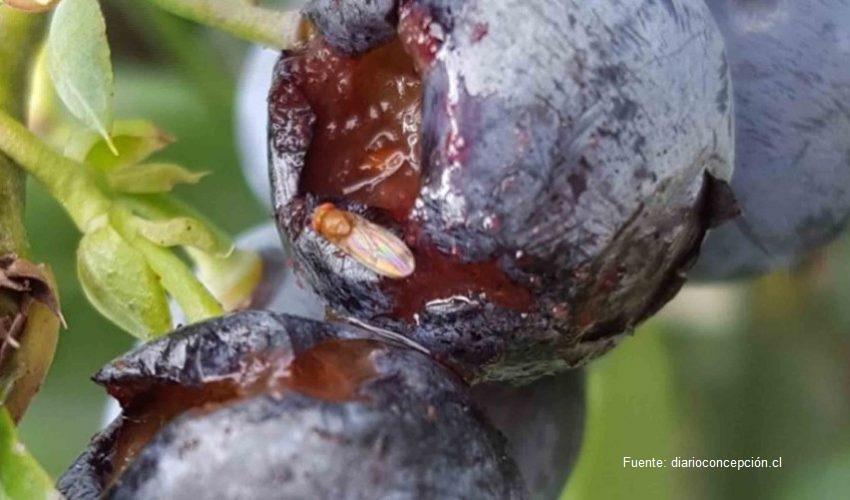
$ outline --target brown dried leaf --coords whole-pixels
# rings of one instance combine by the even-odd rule
[[[0,257],[0,290],[6,289],[15,292],[22,293],[47,306],[57,317],[62,318],[56,287],[45,265],[41,264],[35,264],[27,260],[11,255]]]
[[[23,341],[22,337],[26,331],[31,310],[35,304],[41,304],[65,325],[61,313],[56,287],[49,269],[43,265],[38,265],[14,255],[0,256],[0,379],[11,378],[10,370],[14,371],[14,367],[9,366]],[[8,380],[0,380],[0,402],[9,387],[6,387]]]

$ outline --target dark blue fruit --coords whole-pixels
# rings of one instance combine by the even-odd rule
[[[700,279],[724,279],[758,274],[798,263],[811,251],[833,240],[846,227],[850,209],[850,75],[850,2],[843,0],[706,0],[725,39],[734,89],[736,134],[736,168],[731,187],[742,208],[742,216],[714,232],[707,240],[695,272]]]
[[[500,431],[506,436],[511,449],[512,456],[518,465],[532,498],[543,500],[555,500],[560,498],[568,478],[578,457],[582,442],[585,419],[584,375],[579,372],[570,372],[541,379],[525,386],[517,387],[496,383],[479,384],[472,389],[473,399]]]
[[[472,399],[494,425],[507,437],[511,455],[516,462],[534,499],[558,498],[578,453],[583,433],[585,408],[583,376],[579,373],[569,373],[547,378],[519,387],[498,383],[480,384],[472,389]],[[251,307],[320,320],[325,318],[324,302],[302,283],[280,243],[276,228],[270,223],[244,233],[238,239],[238,247],[257,251],[263,258],[266,272]]]
[[[351,1],[329,0],[312,0],[305,6],[304,11],[321,32],[326,39],[338,49],[350,54],[356,54],[392,39],[395,35],[398,18],[398,0],[365,0]]]
[[[316,288],[338,312],[382,328],[406,334],[473,379],[527,379],[580,363],[611,348],[619,337],[661,307],[678,290],[708,227],[729,212],[723,180],[731,174],[732,144],[728,83],[722,44],[707,11],[701,4],[631,0],[615,7],[606,2],[443,2],[426,0],[401,2],[397,38],[354,58],[321,36],[301,50],[286,54],[278,65],[270,102],[271,169],[277,221]],[[329,204],[351,215],[348,222],[367,219],[407,244],[415,258],[416,272],[404,279],[392,279],[375,272],[316,221],[317,208]]]
[[[507,456],[504,439],[475,410],[464,386],[455,376],[417,351],[356,329],[263,312],[245,312],[178,330],[165,338],[146,344],[106,366],[95,377],[123,406],[123,414],[105,432],[95,437],[90,447],[59,480],[59,490],[70,499],[154,499],[215,498],[219,499],[310,498],[525,498],[524,486],[515,465]]]
[[[678,291],[708,228],[733,212],[726,187],[733,159],[730,91],[722,40],[702,2],[629,0],[614,3],[600,0],[551,1],[411,0],[399,2],[397,37],[354,57],[347,44],[319,36],[302,49],[286,52],[278,64],[270,99],[270,163],[277,223],[315,288],[338,314],[411,337],[472,381],[527,379],[577,365],[612,348],[621,337],[662,306]],[[365,260],[347,239],[367,219],[387,243],[387,234],[406,244],[415,260],[415,273],[399,280]],[[384,261],[392,272],[408,267],[393,241]],[[334,207],[333,225],[316,218]]]

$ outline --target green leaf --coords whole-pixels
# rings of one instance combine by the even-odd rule
[[[164,163],[149,163],[151,164],[129,165],[112,171],[107,174],[107,179],[111,188],[120,192],[141,194],[170,192],[176,184],[195,184],[208,174],[208,172],[192,172],[176,164]]]
[[[0,339],[0,406],[5,406],[15,422],[20,421],[31,401],[41,386],[52,362],[57,343],[60,324],[63,323],[57,287],[49,266],[35,263],[18,257],[0,256],[0,305],[14,297],[12,304],[6,304],[5,313],[0,313],[0,336],[5,338]],[[23,322],[20,329],[8,326],[17,322]]]
[[[262,270],[262,260],[253,252],[236,250],[233,241],[228,235],[190,207],[176,199],[163,195],[126,195],[119,198],[120,203],[132,211],[152,220],[163,221],[185,218],[201,221],[217,240],[219,250],[218,255],[190,246],[185,249],[188,255],[197,266],[198,276],[203,284],[221,304],[226,311],[232,311],[245,305],[250,299],[261,278]],[[227,248],[226,253],[220,251]]]
[[[70,139],[64,151],[66,156],[92,166],[101,171],[106,172],[123,167],[137,164],[145,160],[152,154],[161,150],[172,142],[173,138],[158,128],[153,123],[142,120],[116,121],[112,129],[111,140],[118,153],[117,155],[112,152],[105,139],[88,130],[81,130]]]
[[[177,302],[189,321],[195,322],[219,316],[224,312],[221,305],[216,299],[197,279],[183,262],[170,251],[159,246],[140,236],[137,232],[136,219],[128,210],[117,208],[110,212],[109,219],[112,225],[121,236],[143,254],[145,259],[153,270],[160,278],[164,287]]]
[[[231,237],[202,214],[187,204],[171,196],[164,194],[126,194],[118,197],[120,204],[128,208],[133,212],[151,220],[164,221],[175,218],[191,218],[202,222],[205,227],[215,235],[219,248],[228,250],[224,252],[219,252],[219,257],[229,253],[235,246]],[[194,255],[190,251],[190,256]]]
[[[110,139],[113,117],[113,74],[105,22],[97,0],[63,0],[54,12],[47,41],[48,68],[58,94],[70,112],[87,126],[102,136],[115,154],[118,154]]]
[[[210,228],[201,220],[190,217],[176,217],[169,219],[152,221],[139,218],[134,218],[134,225],[139,234],[157,245],[163,247],[183,246],[190,247],[218,256],[227,257],[233,250],[233,246],[229,240],[223,240],[219,238],[217,232]]]
[[[168,332],[171,326],[171,319],[165,291],[157,275],[148,264],[144,255],[129,244],[111,227],[104,226],[84,235],[77,252],[77,269],[79,280],[88,299],[101,314],[127,332],[141,339],[149,339]]]
[[[4,407],[0,405],[0,499],[21,500],[61,499],[60,495],[54,488],[52,480],[18,440],[12,420]]]

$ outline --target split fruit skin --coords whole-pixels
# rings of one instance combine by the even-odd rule
[[[543,378],[526,385],[518,386],[501,383],[484,383],[471,388],[471,397],[475,404],[507,439],[510,454],[519,468],[533,499],[558,499],[578,455],[583,434],[585,413],[584,376],[580,370]],[[247,231],[237,238],[238,248],[255,251],[263,258],[265,272],[251,307],[318,320],[325,319],[325,304],[301,279],[285,247],[281,245],[276,228],[272,222]]]
[[[384,342],[365,331],[266,312],[247,311],[188,327],[140,347],[103,368],[94,378],[119,400],[130,420],[119,419],[93,440],[89,448],[59,480],[58,488],[69,500],[99,498],[225,498],[525,498],[524,485],[515,464],[508,458],[504,440],[474,407],[460,379],[418,351]],[[113,457],[125,428],[146,415],[138,410],[167,391],[189,391],[226,380],[241,380],[258,360],[268,359],[293,365],[308,354],[329,344],[366,341],[375,346],[368,353],[369,376],[351,387],[350,394],[337,394],[339,386],[312,386],[312,397],[300,389],[258,393],[185,411],[163,425],[117,478],[112,479]],[[325,366],[316,373],[332,381],[339,366]]]
[[[492,380],[526,381],[584,363],[614,347],[619,339],[671,299],[682,285],[708,229],[735,212],[728,186],[734,160],[730,86],[722,39],[707,8],[702,2],[631,0],[621,2],[532,0],[503,2],[418,0],[401,2],[399,20],[422,78],[421,186],[405,226],[374,219],[406,240],[416,256],[419,273],[401,281],[382,278],[327,242],[310,227],[310,213],[327,200],[300,187],[317,118],[293,79],[298,52],[285,52],[277,66],[270,96],[270,170],[277,224],[316,289],[336,312],[411,337],[473,382]],[[422,280],[441,273],[423,265],[423,256],[437,253],[454,263],[485,268],[443,296],[432,296],[413,311],[399,312],[400,297],[416,293]],[[478,278],[500,275],[521,299],[513,302],[476,290]],[[349,203],[347,207],[369,218],[375,210]],[[358,2],[332,2],[341,8]]]
[[[731,185],[742,209],[741,217],[717,230],[707,239],[694,276],[706,280],[720,280],[752,276],[798,264],[812,251],[834,240],[846,226],[850,210],[850,159],[847,145],[850,134],[850,65],[846,64],[850,56],[850,3],[842,0],[749,0],[706,0],[725,39],[734,89],[736,137],[736,168]]]
[[[490,383],[480,384],[472,388],[472,397],[476,403],[508,440],[512,455],[518,466],[532,498],[540,500],[556,500],[560,498],[578,457],[582,442],[586,410],[584,375],[581,371],[571,371],[540,379],[527,385],[516,387],[500,383]]]
[[[245,309],[264,310],[321,321],[326,318],[326,305],[323,299],[317,295],[301,276],[291,256],[291,252],[287,246],[282,245],[277,230],[272,222],[249,229],[236,237],[236,247],[242,250],[256,252],[262,260],[262,277],[253,294],[250,302]],[[102,415],[102,425],[106,427],[120,412],[120,405],[110,397]],[[171,309],[175,327],[185,325],[187,322],[180,309],[176,306]]]

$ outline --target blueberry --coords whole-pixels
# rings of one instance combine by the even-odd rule
[[[730,90],[722,41],[707,8],[701,2],[630,0],[614,3],[600,1],[484,1],[408,0],[400,3],[396,38],[353,57],[335,36],[317,37],[305,48],[285,53],[277,65],[270,100],[270,169],[277,222],[316,289],[339,314],[410,336],[473,381],[526,379],[580,364],[604,352],[671,298],[681,286],[707,229],[734,210],[725,181],[731,174],[733,154]]]
[[[496,383],[480,384],[472,389],[473,400],[498,430],[507,436],[511,451],[531,491],[539,498],[558,498],[579,451],[583,429],[584,411],[583,377],[579,374],[570,373],[544,379],[519,387]],[[264,277],[250,307],[262,309],[320,320],[324,318],[324,303],[303,282],[296,272],[286,250],[282,247],[274,224],[268,223],[241,234],[237,241],[238,247],[258,252],[264,260]]]
[[[504,439],[479,415],[459,378],[420,352],[360,330],[283,315],[249,311],[190,326],[142,346],[103,368],[94,378],[122,403],[124,414],[98,436],[59,481],[59,489],[69,500],[95,498],[448,498],[525,498],[524,485],[514,463],[507,456]]]
[[[392,39],[395,35],[395,26],[397,22],[398,0],[363,0],[351,1],[329,0],[311,0],[305,7],[304,11],[329,41],[342,51],[351,54],[361,53],[376,45]]]
[[[480,384],[472,388],[473,399],[500,431],[506,436],[514,458],[525,480],[532,497],[541,500],[554,500],[560,498],[567,480],[577,459],[582,441],[585,417],[584,377],[581,372],[570,372],[541,379],[527,385],[518,387],[495,383]]]
[[[850,133],[850,69],[850,4],[842,0],[706,0],[725,37],[734,90],[736,135],[736,171],[731,183],[744,214],[732,224],[725,225],[708,238],[696,271],[698,278],[725,279],[758,274],[797,263],[811,251],[831,241],[845,228],[850,212],[850,153],[846,144]]]
[[[553,377],[549,377],[521,387],[515,387],[497,383],[481,384],[472,389],[473,400],[495,427],[507,437],[511,452],[535,498],[558,498],[578,452],[583,429],[584,410],[583,377],[579,374],[571,373]],[[264,263],[264,275],[250,307],[320,320],[324,318],[324,303],[298,276],[273,224],[269,223],[249,230],[238,237],[237,244],[239,248],[252,250],[260,254]],[[112,399],[105,426],[120,414],[120,406]]]

